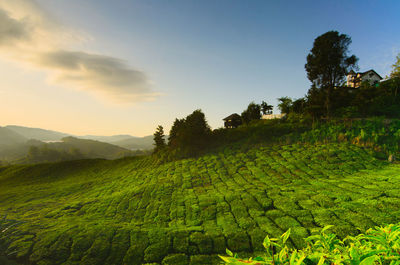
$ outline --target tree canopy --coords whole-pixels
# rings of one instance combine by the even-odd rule
[[[259,120],[261,117],[261,107],[260,105],[253,102],[252,102],[248,105],[247,109],[242,112],[241,116],[244,123],[248,124],[250,121],[255,120]]]
[[[314,41],[313,47],[307,57],[307,62],[305,65],[308,79],[313,83],[315,87],[320,89],[325,95],[325,102],[326,116],[329,117],[331,105],[331,93],[334,88],[340,86],[343,82],[346,75],[350,70],[357,67],[357,57],[354,55],[348,55],[349,46],[351,43],[351,38],[345,34],[340,34],[336,31],[329,31],[316,38]]]
[[[155,153],[165,148],[166,145],[164,137],[165,137],[164,133],[163,126],[159,125],[157,128],[155,133],[153,134],[154,138],[154,146],[155,144],[154,153]]]
[[[202,149],[205,146],[211,132],[211,129],[206,120],[203,112],[199,109],[183,119],[176,119],[172,127],[170,132],[169,141],[168,145],[174,149],[178,148],[186,152],[191,153],[195,153]]]
[[[272,114],[273,109],[273,105],[269,105],[267,102],[263,101],[262,100],[261,106],[261,110],[264,115],[268,114]]]
[[[287,97],[280,97],[282,98],[278,98],[278,100],[280,103],[279,102],[278,107],[282,114],[288,114],[290,112],[293,102],[291,98]]]

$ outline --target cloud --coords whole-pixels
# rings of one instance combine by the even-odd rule
[[[10,1],[0,0],[0,56],[28,65],[37,69],[44,70],[48,73],[49,79],[52,83],[59,84],[80,90],[84,90],[113,102],[134,103],[140,101],[154,100],[159,94],[152,92],[150,80],[143,71],[133,69],[123,60],[110,56],[84,51],[75,51],[68,48],[77,41],[87,40],[86,36],[68,28],[62,25],[47,13],[33,0],[16,0]]]
[[[143,72],[129,68],[127,64],[123,61],[112,57],[82,52],[76,52],[61,50],[56,51],[39,54],[35,62],[38,66],[49,69],[54,72],[53,78],[53,82],[67,83],[88,91],[97,91],[111,97],[115,100],[124,102],[134,100],[151,100],[158,95],[151,92],[149,86],[149,80]]]
[[[21,41],[27,41],[29,38],[29,34],[27,30],[27,26],[22,21],[18,21],[10,17],[6,11],[1,9],[0,10],[0,45],[12,45],[16,42]]]

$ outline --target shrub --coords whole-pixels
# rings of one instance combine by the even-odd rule
[[[318,234],[309,236],[305,240],[308,246],[300,250],[289,248],[286,243],[289,237],[291,231],[290,229],[278,238],[273,238],[265,237],[263,244],[266,251],[266,255],[246,260],[240,258],[227,249],[226,251],[229,256],[219,256],[227,264],[272,264],[276,265],[281,264],[299,265],[304,264],[308,265],[315,264],[345,264],[354,265],[358,264],[362,265],[383,264],[393,265],[400,264],[400,223],[398,223],[372,229],[368,229],[365,234],[360,234],[357,236],[347,236],[342,242],[335,234],[325,232],[333,226],[329,225],[325,227]]]

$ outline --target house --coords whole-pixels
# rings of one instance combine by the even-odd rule
[[[281,119],[287,115],[285,114],[269,114],[265,115],[262,115],[262,119],[268,120],[273,119]]]
[[[370,83],[372,85],[374,85],[380,82],[383,78],[377,73],[372,69],[365,72],[359,72],[357,73],[352,70],[348,73],[347,78],[347,86],[356,88],[361,86],[361,83],[366,81]]]
[[[225,128],[235,128],[242,124],[242,119],[240,115],[236,113],[234,113],[223,119]]]

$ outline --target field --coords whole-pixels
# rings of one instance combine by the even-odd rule
[[[7,253],[12,253],[21,263],[56,264],[216,264],[220,262],[216,254],[224,254],[227,248],[244,256],[248,256],[262,250],[262,241],[265,235],[276,236],[291,228],[291,244],[298,247],[304,247],[302,238],[328,224],[336,225],[332,231],[343,237],[376,225],[398,222],[400,215],[400,165],[375,159],[372,151],[346,143],[312,144],[273,145],[254,148],[246,152],[228,148],[222,152],[206,155],[196,159],[184,159],[157,165],[151,158],[130,158],[112,161],[100,160],[85,160],[27,166],[13,166],[0,169],[0,214],[9,213],[8,218],[24,221],[13,235],[3,236],[7,244]]]

